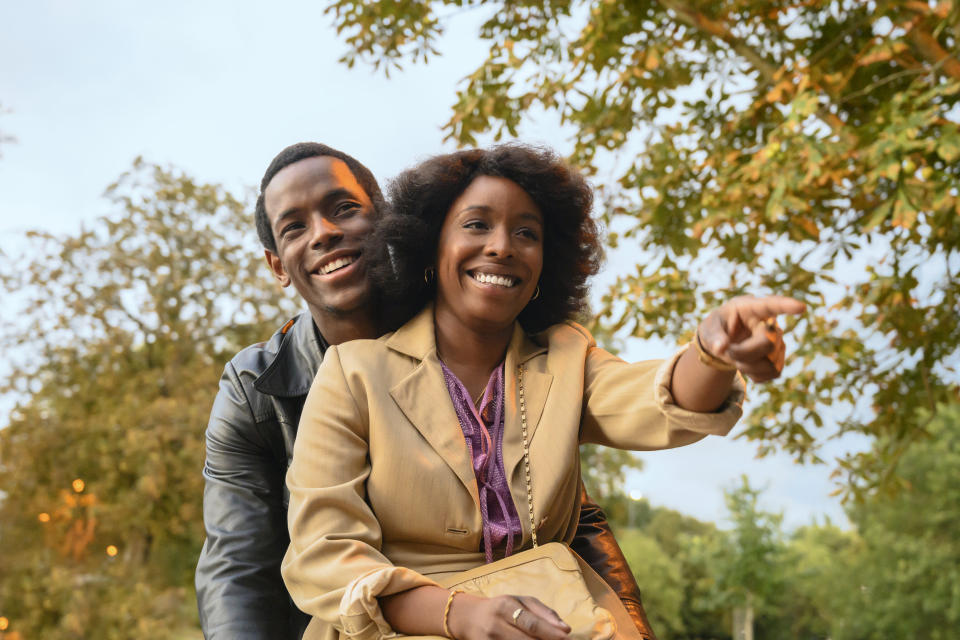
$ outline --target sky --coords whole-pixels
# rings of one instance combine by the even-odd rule
[[[199,181],[220,183],[237,192],[257,185],[270,159],[287,144],[307,140],[320,141],[356,156],[383,182],[425,156],[455,148],[442,140],[459,81],[483,59],[487,47],[475,36],[482,10],[457,13],[429,66],[411,65],[387,78],[362,64],[348,69],[337,60],[346,50],[321,2],[225,0],[153,3],[49,0],[16,3],[9,0],[0,4],[0,103],[9,113],[0,114],[0,132],[17,139],[0,147],[0,248],[12,252],[25,231],[35,228],[68,235],[113,210],[101,194],[137,157],[181,168]],[[797,466],[784,454],[755,459],[756,446],[736,437],[712,438],[679,450],[643,453],[644,471],[630,475],[625,490],[642,495],[654,505],[670,507],[701,519],[724,522],[723,489],[733,489],[745,473],[754,487],[764,488],[761,508],[782,513],[788,529],[828,518],[837,524],[846,522],[826,466]],[[547,144],[564,153],[570,142],[550,121],[531,121],[520,131],[523,141]],[[676,345],[632,341],[622,355],[631,360],[667,356]],[[824,446],[827,457],[847,450],[856,443],[836,440]]]

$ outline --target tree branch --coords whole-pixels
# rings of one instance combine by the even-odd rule
[[[668,9],[673,10],[679,19],[685,23],[706,34],[719,39],[728,45],[738,54],[744,58],[761,74],[766,84],[773,84],[778,67],[770,63],[759,53],[731,32],[726,24],[711,19],[677,0],[659,0],[661,5]]]
[[[936,38],[925,28],[917,26],[908,33],[907,37],[922,57],[929,62],[943,69],[946,74],[956,80],[960,80],[960,61],[942,48]]]

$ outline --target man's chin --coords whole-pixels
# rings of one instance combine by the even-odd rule
[[[368,291],[351,295],[345,295],[334,298],[326,297],[312,302],[308,301],[308,305],[322,314],[330,317],[340,319],[361,316],[373,312],[371,296]]]

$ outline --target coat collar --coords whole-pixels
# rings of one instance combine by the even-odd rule
[[[428,303],[416,316],[405,324],[388,338],[386,344],[389,348],[422,361],[432,354],[436,355],[436,346],[433,307],[433,303]],[[524,363],[535,356],[545,352],[547,348],[539,344],[529,337],[523,330],[519,323],[515,322],[511,339],[508,348],[508,354],[516,354],[514,365]]]
[[[479,506],[479,499],[475,475],[455,410],[449,396],[436,350],[433,307],[429,305],[386,340],[386,347],[421,361],[418,366],[390,390],[391,396],[413,425],[454,472]],[[517,378],[518,366],[547,351],[546,347],[534,342],[516,322],[507,352],[505,366],[505,399],[504,469],[508,476],[518,472],[523,453]],[[524,370],[524,397],[529,439],[531,443],[544,407],[553,376],[525,365]],[[515,503],[521,497],[526,500],[525,495],[514,497]]]
[[[264,371],[254,382],[254,388],[264,394],[280,397],[298,397],[305,396],[309,390],[321,361],[327,345],[315,327],[311,314],[304,311],[289,322],[273,336],[270,343],[279,342],[275,355]]]

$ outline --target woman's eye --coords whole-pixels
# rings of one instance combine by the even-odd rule
[[[519,230],[520,235],[532,240],[539,240],[539,234],[536,230],[528,228],[524,228]]]
[[[486,228],[486,224],[479,220],[471,220],[464,223],[463,227],[467,229],[482,229]]]

